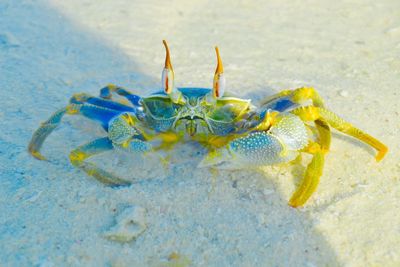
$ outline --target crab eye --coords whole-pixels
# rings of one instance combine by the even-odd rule
[[[223,74],[223,67],[222,60],[221,60],[219,52],[218,47],[215,47],[217,58],[217,65],[214,77],[213,84],[213,94],[214,98],[220,98],[224,95],[225,87],[225,78]]]

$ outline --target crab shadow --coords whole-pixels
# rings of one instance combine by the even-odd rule
[[[195,168],[205,152],[198,145],[188,144],[172,149],[173,158],[167,172],[152,179],[144,179],[127,188],[109,188],[71,167],[67,159],[68,151],[79,145],[105,134],[83,118],[66,119],[65,126],[61,127],[46,141],[44,153],[53,160],[49,162],[37,161],[28,155],[26,148],[32,133],[41,122],[57,109],[64,106],[72,94],[81,91],[97,94],[97,89],[110,82],[151,92],[148,86],[157,88],[158,80],[146,74],[134,61],[97,35],[72,22],[55,9],[41,2],[17,1],[5,0],[0,5],[0,9],[4,11],[0,19],[0,52],[5,60],[0,69],[4,75],[0,80],[0,95],[3,100],[2,116],[6,117],[0,136],[0,154],[3,170],[0,175],[0,209],[2,214],[8,214],[0,218],[0,250],[0,261],[8,265],[20,266],[33,265],[77,265],[102,266],[117,261],[132,266],[136,263],[147,263],[149,259],[164,257],[175,251],[187,255],[195,265],[220,266],[284,266],[339,265],[336,255],[326,240],[314,227],[313,219],[304,211],[287,206],[287,197],[282,195],[274,182],[274,176],[252,170],[212,172],[206,169]],[[123,245],[106,240],[101,234],[105,227],[111,224],[121,203],[143,206],[147,211],[148,230],[134,242]],[[156,161],[138,162],[151,176],[155,169],[160,170],[162,164]],[[138,170],[133,164],[121,164],[133,177]],[[114,154],[107,154],[98,159],[109,161]],[[257,92],[251,92],[249,97],[259,96]],[[268,96],[269,89],[262,94]]]

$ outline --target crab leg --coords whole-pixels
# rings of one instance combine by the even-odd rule
[[[41,125],[34,133],[28,147],[28,151],[36,158],[40,160],[45,160],[46,158],[39,152],[42,145],[44,141],[47,137],[59,124],[63,116],[67,111],[67,108],[63,108],[55,112],[48,120],[41,124]]]
[[[28,147],[28,151],[36,158],[42,160],[47,159],[40,153],[40,149],[45,140],[51,133],[60,123],[62,118],[65,114],[74,115],[82,115],[90,119],[96,120],[101,122],[104,128],[107,129],[109,120],[122,112],[102,107],[89,104],[69,104],[64,108],[57,111],[35,131],[30,142]]]
[[[141,98],[138,96],[121,87],[111,84],[108,85],[100,90],[100,97],[106,99],[111,99],[112,97],[112,93],[117,93],[117,94],[126,98],[135,106],[140,106],[139,102]]]
[[[298,116],[305,121],[313,121],[320,120],[324,121],[334,128],[342,132],[360,140],[371,146],[377,150],[378,152],[375,158],[378,161],[382,160],[388,150],[386,146],[378,140],[366,133],[365,133],[348,122],[347,122],[334,113],[330,111],[323,108],[311,106],[307,106],[305,107],[300,107],[292,111],[292,113]]]
[[[324,162],[324,156],[329,150],[331,136],[330,133],[329,125],[340,131],[356,138],[370,145],[379,151],[376,156],[376,160],[379,161],[384,157],[388,150],[386,146],[376,139],[360,130],[342,119],[332,112],[320,107],[309,106],[297,108],[291,112],[305,121],[314,121],[319,134],[319,139],[318,143],[311,142],[303,151],[304,152],[313,154],[313,158],[307,167],[302,183],[292,196],[288,204],[294,207],[302,206],[310,197],[317,188],[322,173]]]
[[[318,142],[310,142],[308,146],[301,151],[308,153],[313,154],[313,157],[306,170],[301,184],[293,194],[289,202],[289,206],[295,207],[302,206],[311,196],[316,190],[323,172],[324,163],[324,159],[325,155],[329,150],[331,138],[331,132],[329,126],[325,121],[321,120],[316,120],[315,123],[317,130],[319,134]]]
[[[99,139],[79,147],[71,152],[70,157],[71,163],[84,171],[89,175],[94,177],[101,182],[110,185],[128,185],[132,182],[127,181],[99,168],[92,163],[86,162],[85,160],[90,157],[97,154],[111,150],[114,148],[126,151],[132,153],[143,153],[152,149],[152,145],[144,140],[144,137],[137,128],[135,115],[131,113],[122,113],[115,117],[109,122],[108,137]]]
[[[328,123],[320,119],[319,119],[314,122],[319,135],[319,139],[318,143],[320,144],[322,152],[323,151],[328,152],[330,147],[331,139],[331,133],[330,128]]]
[[[117,186],[124,185],[130,185],[131,182],[120,178],[108,172],[97,167],[95,164],[84,161],[92,156],[108,151],[113,150],[113,144],[111,140],[106,137],[105,138],[101,138],[80,146],[72,151],[70,154],[70,160],[73,165],[87,173],[90,177],[91,175],[101,182],[105,184]]]
[[[88,94],[82,93],[78,94],[75,94],[70,100],[70,104],[89,104],[104,108],[106,108],[114,110],[123,111],[134,112],[136,108],[129,106],[125,105],[114,101],[112,101],[105,99],[92,96]]]
[[[276,110],[281,112],[293,107],[299,104],[303,103],[308,100],[312,101],[314,106],[320,107],[324,107],[324,102],[323,100],[315,89],[311,87],[303,87],[292,90],[284,90],[263,100],[261,103],[262,109],[269,109]]]
[[[311,196],[315,191],[319,183],[322,174],[324,163],[324,156],[326,152],[322,150],[321,146],[317,143],[312,143],[303,151],[313,154],[313,157],[306,170],[301,184],[298,188],[293,194],[288,204],[293,207],[297,207],[303,205]]]

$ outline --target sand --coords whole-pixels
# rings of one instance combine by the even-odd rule
[[[400,1],[281,1],[100,1],[88,0],[52,1],[2,0],[0,4],[0,266],[161,266],[180,261],[182,265],[207,266],[400,266],[400,145],[399,141]],[[215,64],[214,45],[219,45],[224,64],[228,91],[256,102],[282,89],[309,86],[317,88],[330,109],[387,144],[391,151],[381,163],[375,163],[373,149],[353,139],[335,132],[319,189],[303,208],[293,209],[286,204],[308,160],[297,166],[264,167],[260,170],[219,171],[216,175],[206,169],[195,169],[205,152],[193,143],[176,147],[167,168],[154,157],[149,156],[145,161],[133,156],[114,152],[101,155],[95,160],[135,181],[131,187],[109,188],[72,167],[68,159],[69,151],[79,145],[104,135],[99,126],[82,118],[70,116],[48,139],[42,151],[50,161],[37,161],[25,151],[34,130],[56,110],[65,105],[72,94],[83,91],[97,96],[99,88],[111,82],[127,87],[145,96],[158,88],[164,56],[161,39],[169,40],[177,86],[211,86]],[[128,240],[117,240],[121,231]]]

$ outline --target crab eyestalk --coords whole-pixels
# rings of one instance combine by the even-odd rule
[[[176,103],[181,99],[181,95],[179,91],[175,88],[174,87],[174,73],[170,58],[170,53],[169,48],[166,41],[164,39],[163,42],[164,46],[166,50],[166,52],[165,65],[163,71],[162,70],[161,86],[165,93],[168,94],[173,102]]]
[[[217,57],[217,65],[214,77],[213,84],[213,96],[215,99],[219,99],[220,98],[224,95],[225,87],[225,78],[223,74],[223,67],[222,60],[221,60],[218,47],[215,47],[215,49]]]

